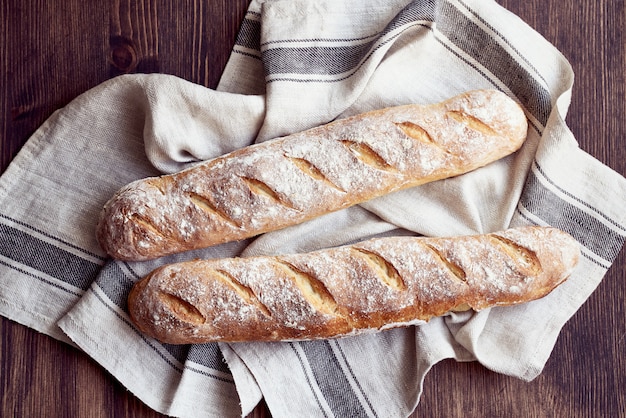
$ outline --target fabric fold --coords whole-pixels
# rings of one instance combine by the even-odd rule
[[[561,329],[602,280],[626,240],[626,179],[581,150],[565,122],[574,77],[568,61],[539,34],[491,0],[366,0],[362,1],[252,0],[218,89],[212,90],[171,76],[138,74],[117,77],[81,95],[46,121],[33,135],[0,178],[0,314],[81,348],[147,405],[170,416],[245,416],[263,397],[273,416],[408,416],[417,406],[427,372],[440,360],[477,361],[494,371],[531,381],[542,371]],[[447,315],[423,325],[337,340],[281,343],[253,343],[171,346],[149,339],[135,329],[126,312],[126,297],[133,283],[161,264],[188,259],[303,252],[383,235],[448,235],[487,232],[528,224],[557,226],[573,235],[582,245],[582,262],[569,280],[544,299],[518,306]],[[136,179],[175,171],[242,147],[372,109],[401,104],[437,102],[467,90],[495,87],[521,103],[531,124],[526,143],[517,153],[466,175],[399,192],[289,228],[250,239],[145,262],[121,262],[107,259],[95,240],[94,229],[102,205],[120,187]]]

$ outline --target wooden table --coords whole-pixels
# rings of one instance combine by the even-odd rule
[[[0,6],[0,83],[2,87],[0,131],[0,166],[2,172],[31,133],[53,112],[84,91],[112,77],[127,72],[160,72],[172,74],[214,88],[218,82],[249,0],[195,0],[180,2],[156,0],[84,2],[80,0],[42,2],[30,0],[5,0]],[[414,417],[626,417],[626,311],[626,254],[623,250],[598,289],[564,328],[543,374],[530,384],[489,372],[476,363],[460,364],[450,361],[436,365],[426,379],[424,393]],[[626,23],[624,1],[499,0],[500,4],[517,14],[554,44],[570,61],[577,77],[567,121],[582,148],[621,174],[626,174],[626,94],[626,38],[622,29]],[[159,416],[125,390],[117,381],[82,352],[2,318],[0,350],[0,416],[23,417],[152,417]],[[253,413],[254,417],[269,416],[263,404]]]

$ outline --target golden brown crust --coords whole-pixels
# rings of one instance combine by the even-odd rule
[[[521,108],[504,94],[493,90],[470,91],[435,105],[406,105],[369,112],[285,137],[244,148],[176,174],[140,180],[121,189],[105,206],[97,228],[97,237],[103,249],[115,259],[142,260],[245,238],[291,225],[398,190],[462,174],[487,164],[514,152],[521,146],[527,134],[527,121]]]
[[[369,240],[357,244],[302,254],[192,261],[168,265],[158,269],[136,284],[129,297],[129,310],[132,320],[143,332],[164,342],[177,344],[216,341],[269,341],[332,338],[411,324],[456,310],[471,308],[478,310],[493,306],[518,304],[543,297],[567,278],[578,262],[579,244],[569,235],[555,228],[543,227],[524,227],[490,234],[441,238],[392,237]]]

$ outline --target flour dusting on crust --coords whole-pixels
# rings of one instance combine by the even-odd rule
[[[97,231],[98,239],[104,249],[115,259],[142,260],[246,238],[299,223],[398,190],[462,174],[488,164],[517,150],[526,138],[527,124],[522,108],[504,94],[493,90],[470,91],[435,105],[406,105],[369,112],[295,134],[247,147],[175,174],[137,181],[119,191],[105,206]]]

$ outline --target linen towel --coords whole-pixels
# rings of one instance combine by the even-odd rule
[[[247,415],[263,397],[274,417],[408,416],[417,405],[426,373],[439,360],[477,361],[492,370],[530,381],[541,372],[563,325],[595,289],[621,249],[626,235],[626,180],[580,149],[565,123],[574,74],[563,55],[514,15],[489,0],[360,0],[252,0],[218,89],[214,91],[168,75],[131,75],[117,77],[81,95],[48,119],[26,144],[0,179],[0,314],[81,348],[149,406],[168,415],[191,417]],[[451,314],[424,325],[335,340],[293,343],[250,343],[177,346],[161,344],[138,333],[126,314],[126,295],[134,282],[160,264],[189,258],[240,256],[308,251],[382,235],[406,234],[445,235],[488,232],[525,224],[552,225],[571,233],[581,244],[583,257],[573,277],[545,298],[519,306]],[[436,102],[474,88],[499,88],[523,105],[531,126],[524,147],[513,155],[467,175],[402,191],[292,227],[252,239],[146,262],[117,262],[106,259],[94,238],[94,226],[100,209],[117,188],[137,178],[172,172],[241,147],[322,124],[341,117],[396,104]]]

